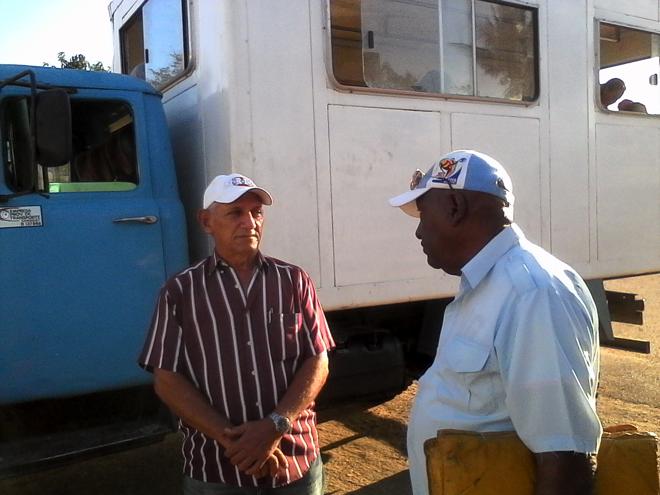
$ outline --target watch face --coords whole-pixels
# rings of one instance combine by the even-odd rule
[[[275,425],[276,430],[280,433],[286,433],[290,431],[291,427],[289,420],[285,417],[275,413],[271,413],[270,417],[273,421]]]

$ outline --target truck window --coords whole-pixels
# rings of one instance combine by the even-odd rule
[[[446,96],[465,96],[495,98],[516,101],[534,101],[538,96],[537,13],[533,8],[484,0],[330,0],[332,63],[334,77],[341,84],[375,89],[431,93]]]
[[[162,89],[180,77],[187,67],[188,51],[185,26],[186,20],[185,0],[148,0],[126,23],[120,30],[121,58],[122,73],[132,75],[145,80],[158,89]]]
[[[93,191],[124,191],[134,189],[138,183],[138,175],[133,124],[130,108],[125,103],[113,101],[71,100],[72,121],[73,157],[70,163],[57,167],[48,168],[48,190],[52,193],[86,192]],[[35,178],[30,150],[30,129],[27,97],[20,97],[6,100],[2,107],[2,144],[6,183],[14,191],[31,190]],[[44,189],[42,170],[38,167],[36,175],[38,189]]]
[[[656,115],[660,114],[660,91],[658,87],[658,80],[660,69],[660,35],[607,23],[601,22],[599,26],[600,41],[599,60],[599,91],[601,107],[611,111],[629,112]]]
[[[1,133],[2,137],[2,152],[5,180],[7,185],[12,191],[17,192],[32,190],[34,183],[34,171],[32,165],[32,157],[29,98],[12,98],[4,101],[1,109],[2,115]]]

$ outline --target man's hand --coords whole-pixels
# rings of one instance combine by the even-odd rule
[[[275,452],[281,436],[276,430],[274,423],[268,418],[255,421],[250,421],[235,427],[226,428],[224,432],[229,444],[225,448],[225,456],[240,470],[249,474],[257,473],[271,457]]]
[[[592,495],[595,477],[595,457],[588,454],[572,452],[548,452],[535,454],[536,466],[536,478],[535,495]]]
[[[280,449],[277,447],[273,453],[259,469],[251,469],[246,472],[246,474],[255,476],[257,479],[265,476],[275,477],[280,469],[286,469],[288,466],[288,461]]]
[[[274,454],[282,435],[276,431],[273,421],[268,417],[257,421],[249,421],[239,426],[224,428],[223,435],[225,442],[225,456],[230,459],[231,463],[247,474],[261,473],[262,468],[269,462],[269,469],[277,469],[272,464],[271,455]],[[278,403],[276,411],[281,414],[290,418],[297,418],[301,411],[313,401],[321,389],[328,375],[328,359],[326,351],[305,360],[297,371],[287,390]]]

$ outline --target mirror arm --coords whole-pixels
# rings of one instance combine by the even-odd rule
[[[34,86],[38,89],[46,90],[51,89],[62,89],[70,94],[74,94],[78,93],[78,88],[61,88],[58,86],[54,86],[49,84],[37,83],[33,81],[29,82],[30,83],[20,81],[18,80],[30,75],[28,74],[33,74],[31,70],[26,70],[8,79],[0,80],[0,89],[6,86],[30,87]]]

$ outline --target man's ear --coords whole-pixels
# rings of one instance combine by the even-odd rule
[[[209,226],[209,211],[206,209],[199,209],[197,212],[197,218],[198,222],[202,228],[206,233],[211,233]]]
[[[465,195],[459,192],[454,192],[450,197],[449,219],[452,225],[455,226],[462,222],[466,218],[468,211],[468,206],[467,199]]]

